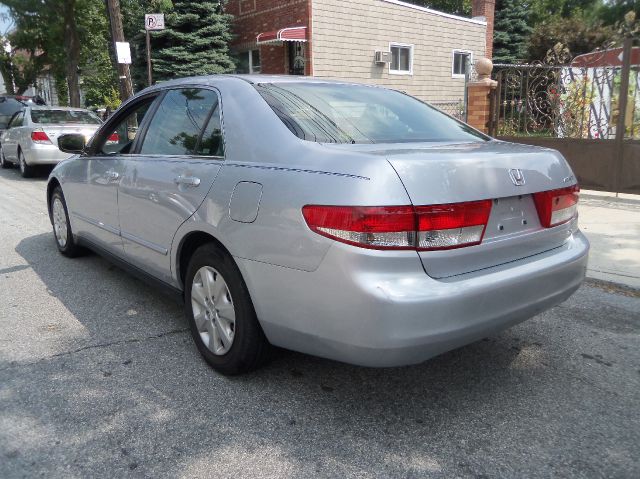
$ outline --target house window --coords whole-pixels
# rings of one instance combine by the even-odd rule
[[[251,73],[261,73],[260,52],[258,48],[253,50],[246,51],[235,55],[236,73],[244,74]]]
[[[467,60],[469,61],[469,65],[472,61],[472,52],[463,50],[453,50],[452,77],[456,78],[460,78],[465,77],[466,73]]]
[[[413,75],[413,45],[393,43],[390,44],[391,58],[391,62],[389,68],[389,74]]]

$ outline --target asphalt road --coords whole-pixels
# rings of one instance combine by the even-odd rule
[[[596,283],[585,284],[569,301],[513,329],[413,367],[380,370],[360,368],[289,352],[281,352],[267,367],[250,375],[230,379],[217,375],[202,362],[189,336],[180,306],[97,256],[68,260],[57,253],[44,207],[45,179],[21,180],[17,170],[1,170],[0,181],[0,477],[282,477],[510,477],[640,477],[640,293]]]

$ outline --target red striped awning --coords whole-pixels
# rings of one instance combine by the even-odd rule
[[[256,37],[257,44],[273,43],[285,41],[306,42],[307,40],[307,26],[299,26],[297,27],[291,27],[285,28],[275,31],[261,33]]]

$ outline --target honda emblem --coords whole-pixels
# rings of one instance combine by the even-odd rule
[[[525,184],[525,179],[523,173],[521,169],[510,169],[509,171],[509,175],[514,185],[519,186],[521,186]]]

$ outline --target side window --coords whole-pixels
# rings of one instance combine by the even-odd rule
[[[23,126],[24,115],[24,111],[21,111],[16,114],[11,121],[9,125],[9,128],[11,128]]]
[[[224,156],[224,143],[221,128],[220,111],[219,104],[216,104],[215,108],[204,132],[200,143],[196,151],[196,155],[213,156]]]
[[[155,97],[152,97],[145,100],[138,106],[125,118],[109,131],[106,137],[102,137],[103,145],[97,149],[103,154],[125,154],[129,153],[132,145],[138,133],[139,127],[148,111]]]
[[[140,153],[151,155],[187,155],[196,153],[201,132],[213,108],[217,107],[218,98],[216,92],[204,89],[189,88],[185,89],[171,90],[167,92],[153,117],[145,134]],[[220,128],[218,120],[218,137]],[[214,131],[209,135],[214,137]],[[215,130],[215,121],[213,126]]]

